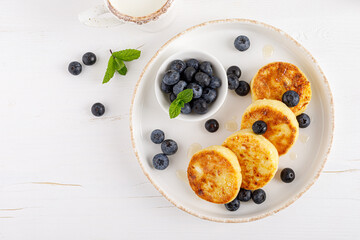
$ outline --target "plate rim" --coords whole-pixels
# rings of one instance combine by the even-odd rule
[[[334,116],[334,104],[333,95],[328,81],[324,73],[315,59],[310,52],[291,36],[282,30],[273,26],[260,21],[242,18],[233,18],[229,19],[222,19],[207,21],[193,26],[182,31],[171,38],[161,46],[144,67],[135,86],[131,102],[129,119],[132,147],[137,160],[144,174],[155,188],[171,203],[178,208],[192,215],[202,219],[216,222],[229,223],[240,223],[256,221],[272,215],[288,207],[302,196],[318,179],[326,163],[333,144],[335,123]],[[294,43],[308,55],[318,70],[321,75],[330,97],[330,108],[331,120],[330,124],[331,134],[331,138],[324,159],[322,160],[321,167],[311,181],[311,182],[304,186],[300,192],[291,199],[279,207],[275,209],[254,217],[238,218],[232,218],[212,217],[203,215],[189,209],[177,203],[175,199],[170,198],[152,179],[150,175],[146,172],[142,162],[141,163],[135,142],[133,127],[133,111],[136,94],[141,81],[148,68],[151,64],[163,50],[165,48],[171,43],[183,35],[194,30],[211,24],[226,23],[230,23],[232,22],[250,23],[261,26],[275,31],[281,34]]]

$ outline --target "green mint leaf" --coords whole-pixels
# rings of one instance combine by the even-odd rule
[[[122,75],[126,75],[127,71],[127,68],[125,64],[124,64],[123,68],[122,68],[119,70],[117,70],[118,73]]]
[[[171,104],[169,108],[169,115],[171,119],[176,118],[181,112],[181,108],[184,107],[184,102],[181,100],[178,99],[174,100]]]
[[[186,89],[184,90],[177,95],[177,99],[179,99],[183,101],[185,103],[187,103],[191,101],[193,97],[193,90],[191,89]]]
[[[105,75],[103,79],[103,84],[109,82],[110,80],[114,75],[115,71],[114,62],[114,58],[111,56],[108,62],[108,65],[106,70]]]
[[[128,49],[120,51],[116,52],[113,52],[112,54],[114,57],[124,61],[131,61],[139,58],[141,53],[141,51],[134,49]]]
[[[125,66],[124,62],[122,60],[115,58],[114,59],[114,66],[115,70],[119,71],[121,69]]]

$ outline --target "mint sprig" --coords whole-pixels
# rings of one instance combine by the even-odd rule
[[[187,103],[191,101],[193,97],[193,90],[191,89],[185,89],[177,95],[177,98],[170,104],[169,111],[169,115],[171,119],[175,118],[181,113],[181,109],[184,107],[185,103]]]
[[[139,58],[141,53],[141,51],[134,49],[125,49],[127,50],[116,51],[118,52],[113,52],[110,50],[111,55],[108,64],[103,80],[103,84],[109,82],[110,80],[114,75],[115,71],[122,75],[126,75],[126,74],[128,70],[124,62],[125,61],[131,61]]]

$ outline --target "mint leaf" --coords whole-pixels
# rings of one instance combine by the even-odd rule
[[[178,116],[181,112],[181,108],[184,107],[184,101],[177,99],[175,100],[174,100],[171,104],[169,108],[169,115],[171,119],[172,119]]]
[[[117,71],[123,68],[125,65],[123,61],[119,59],[115,58],[114,59],[114,67],[116,71],[117,69]]]
[[[108,62],[108,65],[106,70],[105,75],[103,79],[103,84],[109,82],[109,81],[113,76],[115,72],[114,62],[114,58],[111,56]]]
[[[183,103],[187,103],[191,101],[193,97],[193,90],[191,89],[186,89],[184,90],[177,95],[177,99],[181,99],[181,100],[185,102]]]
[[[124,64],[123,68],[122,68],[119,70],[117,70],[118,73],[122,75],[126,75],[127,71],[127,68],[125,64]]]
[[[114,57],[124,61],[131,61],[139,58],[141,53],[141,51],[134,49],[128,49],[120,51],[116,52],[113,52],[112,54]]]

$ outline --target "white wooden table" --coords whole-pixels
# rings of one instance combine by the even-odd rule
[[[283,239],[360,239],[360,77],[360,0],[337,1],[333,0],[310,1],[304,0],[245,1],[241,0],[182,0],[176,20],[170,27],[160,33],[146,33],[127,25],[106,29],[84,27],[77,21],[77,13],[103,1],[99,0],[54,0],[20,1],[2,0],[0,4],[0,124],[0,239],[194,239]],[[174,207],[156,191],[143,174],[135,158],[131,147],[129,127],[129,110],[132,92],[142,69],[150,58],[165,41],[177,33],[193,25],[209,20],[234,17],[255,19],[275,26],[290,34],[306,47],[319,62],[331,85],[335,101],[335,137],[332,151],[324,170],[316,184],[302,197],[291,206],[275,215],[256,222],[244,224],[223,224],[205,221],[192,216]],[[136,48],[141,45],[142,55],[139,60],[129,63],[129,74],[125,77],[117,76],[106,85],[101,84],[110,49]],[[90,50],[97,54],[98,60],[94,66],[84,67],[81,75],[74,77],[67,72],[67,64],[73,60],[80,61],[82,54]],[[106,107],[106,115],[100,118],[93,117],[89,109],[94,102],[102,102]]]

